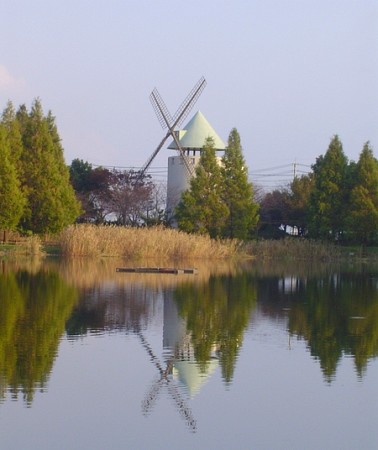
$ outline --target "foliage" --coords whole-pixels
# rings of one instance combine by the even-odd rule
[[[378,231],[378,161],[374,158],[372,150],[367,142],[360,155],[359,160],[356,166],[355,175],[355,184],[352,189],[350,201],[350,209],[348,218],[350,230],[354,239],[355,240],[364,244],[376,243]]]
[[[287,214],[289,201],[289,195],[287,190],[282,190],[276,189],[271,192],[269,192],[261,199],[260,208],[260,216],[259,235],[268,238],[273,238],[282,237],[283,233],[278,231],[281,226],[286,226],[288,222]]]
[[[112,178],[112,172],[106,168],[100,167],[93,168],[91,164],[78,159],[74,159],[69,169],[71,182],[73,186],[77,197],[80,202],[83,211],[82,215],[78,218],[78,222],[93,222],[99,224],[103,224],[106,220],[106,216],[111,213],[111,205],[110,197]]]
[[[113,171],[110,200],[112,212],[116,215],[118,224],[136,226],[142,224],[142,218],[145,211],[148,211],[151,201],[151,197],[153,189],[153,185],[149,176],[140,177],[139,172],[129,171]]]
[[[77,299],[77,291],[66,284],[56,273],[39,271],[33,274],[22,271],[17,273],[4,273],[0,275],[0,295],[2,302],[2,313],[0,317],[0,378],[15,399],[21,392],[27,405],[31,405],[35,391],[43,389],[48,380],[66,322]]]
[[[25,116],[25,111],[20,109],[22,113],[23,144],[24,148],[21,158],[22,176],[21,181],[27,197],[27,205],[20,221],[21,230],[39,233],[58,232],[74,221],[79,214],[79,205],[75,197],[73,189],[70,183],[68,170],[64,162],[63,153],[53,118],[50,113],[46,118],[43,114],[42,106],[39,100],[35,100],[30,113]]]
[[[180,316],[185,320],[188,332],[190,332],[195,359],[204,373],[215,357],[219,360],[222,371],[223,380],[228,384],[232,381],[237,358],[243,342],[243,335],[249,322],[251,313],[256,305],[256,288],[253,277],[249,274],[244,273],[237,276],[212,276],[208,282],[197,284],[185,284],[178,286],[174,293],[174,298],[177,303]]]
[[[228,209],[229,213],[226,219],[222,232],[222,237],[245,239],[250,236],[251,230],[255,230],[258,220],[258,206],[254,201],[254,196],[252,184],[248,180],[248,170],[242,152],[240,137],[238,131],[234,128],[230,133],[222,162],[222,166],[221,170],[223,187],[222,196],[224,202]]]
[[[79,214],[79,204],[76,200],[72,187],[69,180],[68,170],[64,162],[63,151],[54,118],[50,112],[44,117],[41,103],[38,99],[33,102],[30,114],[25,105],[21,105],[16,113],[10,101],[2,113],[1,128],[1,151],[3,164],[0,176],[0,183],[3,187],[0,199],[0,208],[7,219],[0,224],[0,228],[11,229],[17,228],[25,233],[35,233],[40,234],[59,231],[74,221]]]
[[[183,193],[181,200],[176,209],[176,218],[180,229],[187,232],[192,232],[202,234],[208,234],[213,238],[221,236],[222,230],[225,225],[229,211],[222,198],[222,182],[221,171],[216,158],[214,143],[213,138],[207,138],[201,153],[200,161],[196,168],[195,175],[190,181],[190,188]]]
[[[314,184],[309,201],[309,227],[312,236],[334,240],[338,240],[342,239],[345,229],[345,223],[347,212],[345,206],[348,202],[347,179],[347,172],[348,162],[343,150],[341,142],[336,134],[333,138],[325,155],[317,158],[316,163],[312,166],[314,174]]]
[[[287,220],[289,225],[297,230],[299,236],[306,236],[308,231],[308,216],[307,209],[314,182],[312,174],[307,175],[303,175],[300,177],[295,177],[291,184],[287,202]]]
[[[7,134],[5,126],[0,123],[0,158],[1,162],[0,167],[0,229],[9,230],[15,229],[20,219],[24,209],[25,199],[20,187],[20,182],[17,175],[16,165],[11,153],[11,146]]]

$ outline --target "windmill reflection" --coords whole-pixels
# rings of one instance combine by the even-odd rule
[[[159,360],[143,333],[139,330],[137,333],[143,347],[149,355],[150,360],[154,365],[158,372],[158,376],[147,392],[142,403],[142,412],[146,415],[150,414],[163,388],[166,387],[168,392],[181,416],[185,421],[191,431],[196,432],[197,425],[192,412],[184,396],[192,397],[197,393],[204,382],[218,364],[218,360],[214,357],[208,365],[208,370],[206,371],[200,368],[194,356],[194,352],[191,342],[191,337],[187,330],[186,321],[179,316],[176,303],[173,298],[172,291],[165,291],[163,297],[163,352],[164,364]]]
[[[166,364],[164,369],[148,342],[142,333],[138,331],[138,336],[142,344],[159,373],[159,378],[153,383],[151,388],[147,393],[142,403],[142,410],[145,415],[148,415],[151,411],[159,395],[160,390],[163,386],[167,386],[168,392],[174,401],[179,412],[186,422],[189,428],[195,433],[197,426],[191,410],[182,396],[177,385],[172,377],[172,370],[174,361],[174,357],[167,359]]]

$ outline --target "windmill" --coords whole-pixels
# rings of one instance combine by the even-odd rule
[[[150,96],[150,100],[160,123],[163,129],[167,129],[167,132],[155,150],[142,167],[139,173],[139,178],[142,178],[149,167],[170,135],[174,140],[176,147],[175,147],[183,161],[188,176],[193,176],[193,169],[187,158],[184,151],[181,146],[175,129],[181,125],[191,110],[201,94],[206,85],[206,79],[202,76],[189,93],[177,110],[173,117],[171,115],[168,109],[156,88],[155,87]]]
[[[143,346],[147,352],[151,360],[156,367],[159,373],[159,378],[155,381],[146,395],[142,403],[142,410],[145,415],[148,415],[152,409],[159,395],[160,390],[163,386],[167,387],[168,391],[175,403],[180,414],[186,422],[191,431],[196,432],[197,427],[196,422],[189,407],[186,403],[185,399],[180,394],[178,387],[171,376],[175,358],[172,354],[172,357],[167,359],[166,367],[164,368],[154,353],[151,347],[140,330],[137,334]]]

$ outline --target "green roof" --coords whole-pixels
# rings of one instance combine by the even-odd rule
[[[180,144],[183,149],[199,149],[203,148],[206,139],[209,137],[213,138],[216,150],[225,150],[225,145],[224,143],[204,116],[199,110],[181,131],[178,132],[178,136]],[[170,149],[177,149],[176,141],[175,143],[174,139],[168,147]]]

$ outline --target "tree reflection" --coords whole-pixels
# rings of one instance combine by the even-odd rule
[[[310,277],[297,283],[297,290],[286,294],[286,298],[290,300],[289,318],[288,327],[290,333],[306,340],[312,356],[318,359],[325,378],[329,383],[333,379],[339,362],[344,355],[353,356],[357,373],[362,376],[368,363],[369,359],[378,355],[378,297],[377,280],[372,274],[362,273],[344,273],[334,272],[328,276],[316,277]],[[281,290],[281,301],[284,294]]]
[[[219,359],[222,370],[223,379],[227,384],[232,381],[236,361],[243,338],[243,334],[249,322],[251,312],[256,302],[256,291],[253,277],[247,273],[234,276],[211,276],[208,282],[197,284],[185,284],[178,286],[174,293],[174,298],[177,303],[180,316],[186,321],[187,332],[191,334],[191,344],[194,350],[194,356],[202,371],[206,372],[214,351]]]
[[[0,360],[1,398],[4,398],[7,389],[11,392],[13,398],[17,398],[20,391],[26,403],[30,406],[36,389],[43,389],[51,371],[61,336],[64,331],[66,321],[70,315],[77,296],[76,289],[69,287],[55,272],[41,271],[34,274],[24,271],[6,273],[0,274]]]

